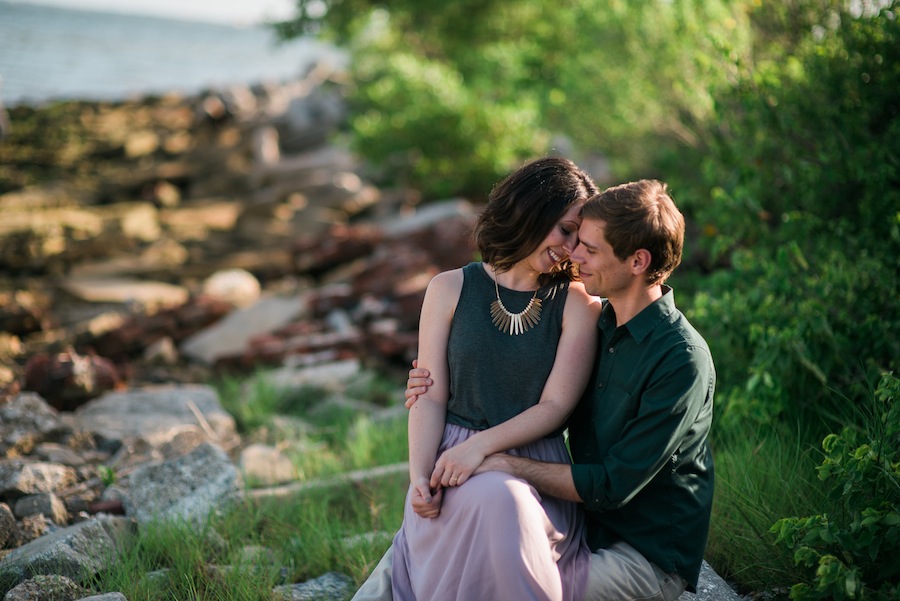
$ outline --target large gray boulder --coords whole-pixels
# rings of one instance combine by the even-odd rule
[[[180,520],[195,522],[204,520],[211,511],[236,498],[242,487],[242,483],[239,472],[223,449],[212,443],[203,443],[186,455],[166,461],[142,465],[129,475],[122,484],[126,492],[124,503],[126,514],[133,517],[141,524],[159,521]]]

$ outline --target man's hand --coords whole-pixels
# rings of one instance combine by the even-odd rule
[[[510,462],[514,457],[505,453],[496,453],[486,456],[481,463],[472,474],[475,475],[490,471],[500,471],[515,475]]]
[[[408,409],[412,407],[418,399],[419,395],[424,394],[433,383],[430,377],[430,372],[423,368],[421,369],[417,368],[417,360],[413,360],[413,368],[409,373],[409,377],[405,394],[406,399],[405,406]]]
[[[424,518],[431,519],[437,518],[440,514],[442,502],[443,491],[439,486],[432,495],[430,502],[426,502],[418,493],[418,489],[415,490],[411,500],[411,505],[414,512],[418,515]]]

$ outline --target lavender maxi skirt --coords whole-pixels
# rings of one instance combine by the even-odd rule
[[[413,512],[407,495],[403,523],[393,542],[392,588],[394,601],[454,600],[459,601],[522,601],[533,600],[578,601],[583,597],[590,563],[590,552],[585,541],[583,513],[577,504],[552,497],[543,497],[527,482],[501,472],[487,472],[470,478],[462,486],[445,489],[440,517],[433,519],[422,518]],[[513,450],[511,454],[549,462],[570,463],[563,437],[547,438]],[[477,432],[447,423],[438,453],[467,439]]]

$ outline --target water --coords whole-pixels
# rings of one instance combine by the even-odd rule
[[[75,10],[0,0],[0,97],[7,106],[57,99],[113,100],[148,94],[159,94],[171,91],[193,93],[206,88],[271,81],[282,81],[298,76],[317,57],[343,64],[344,56],[335,49],[313,40],[299,40],[278,44],[272,31],[264,27],[242,27],[132,15]]]

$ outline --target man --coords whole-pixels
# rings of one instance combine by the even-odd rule
[[[587,539],[592,552],[586,600],[677,599],[685,589],[695,591],[707,538],[713,493],[713,463],[707,440],[712,418],[715,372],[707,344],[674,305],[673,291],[663,283],[681,261],[685,222],[661,181],[643,180],[610,188],[588,200],[583,209],[579,244],[572,255],[588,292],[606,299],[598,324],[599,346],[591,382],[568,425],[573,464],[550,464],[498,453],[486,458],[475,474],[498,469],[525,480],[541,493],[583,503],[587,524]],[[390,549],[354,599],[390,599]],[[432,383],[425,370],[410,371],[407,407]],[[428,507],[415,509],[426,514]]]

